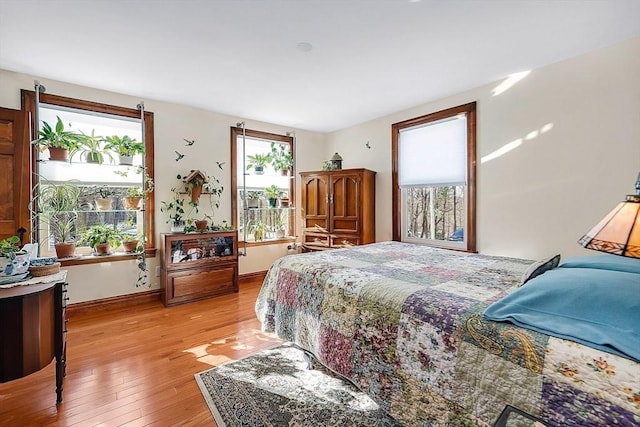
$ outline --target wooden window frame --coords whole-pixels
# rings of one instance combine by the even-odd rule
[[[402,241],[401,219],[402,209],[402,191],[398,182],[398,171],[399,165],[398,152],[399,134],[402,129],[413,127],[449,118],[461,114],[467,114],[467,211],[467,227],[465,231],[467,243],[465,252],[476,252],[476,168],[477,164],[476,153],[476,101],[466,104],[454,107],[418,117],[392,124],[392,218],[393,240]]]
[[[232,126],[230,130],[231,138],[231,175],[232,201],[232,224],[237,230],[238,226],[238,197],[237,166],[237,140],[243,133],[243,128]],[[262,139],[280,142],[289,144],[292,157],[295,159],[295,146],[293,137],[255,130],[245,129],[243,134],[247,137]],[[295,240],[295,218],[295,214],[291,214],[289,219],[290,223],[289,231],[292,231],[294,234],[284,238],[255,242],[246,242],[243,235],[239,235],[239,242],[246,246],[260,246],[281,243]],[[291,176],[289,192],[289,200],[295,207],[295,193],[296,181],[295,160],[291,169]]]
[[[39,98],[41,103],[57,106],[130,118],[139,119],[141,112],[137,109],[117,106],[45,93],[40,93]],[[145,204],[144,218],[146,231],[145,236],[145,255],[152,257],[156,255],[155,238],[155,193],[153,189],[147,196]],[[154,167],[154,112],[144,111],[145,151],[145,170],[149,177],[155,182]],[[136,258],[137,254],[119,254],[105,257],[85,257],[73,260],[67,260],[63,262],[64,266],[70,265],[87,264],[132,259]],[[38,129],[35,119],[35,91],[22,89],[21,94],[22,110],[27,113],[31,129]],[[37,146],[30,144],[32,152],[32,161],[31,170],[37,173],[38,169],[37,156]]]

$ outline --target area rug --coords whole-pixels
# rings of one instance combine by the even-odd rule
[[[250,426],[395,426],[399,425],[373,401],[349,382],[316,363],[314,369],[308,370],[302,350],[290,343],[262,352],[194,375],[217,424],[221,427]]]

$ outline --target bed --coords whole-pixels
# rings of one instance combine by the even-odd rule
[[[256,312],[265,331],[272,332],[313,354],[318,361],[348,379],[369,395],[394,418],[406,425],[491,425],[508,404],[538,418],[549,425],[578,426],[640,425],[640,364],[637,357],[609,342],[597,344],[552,335],[543,328],[523,327],[523,319],[509,318],[509,298],[516,298],[522,290],[538,288],[536,283],[562,270],[569,273],[594,267],[557,265],[559,257],[535,263],[526,260],[464,253],[396,242],[382,242],[344,249],[286,256],[276,261],[267,274],[256,303]],[[630,317],[632,337],[640,323],[639,308],[632,300]],[[640,270],[625,278],[640,287]],[[489,308],[497,318],[503,317],[505,321],[491,321],[485,313]],[[539,301],[562,301],[564,297],[560,294]],[[562,292],[563,287],[550,285],[552,292]],[[523,275],[530,280],[522,287]]]

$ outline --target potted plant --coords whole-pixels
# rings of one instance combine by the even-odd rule
[[[208,230],[208,219],[204,218],[199,220],[195,220],[194,223],[196,231],[204,231]]]
[[[29,266],[30,254],[20,248],[20,239],[16,236],[12,236],[0,241],[0,276],[12,276],[26,273]]]
[[[271,154],[257,154],[253,155],[248,155],[247,158],[248,162],[246,166],[246,170],[254,169],[255,174],[260,175],[264,174],[264,169],[266,165],[270,162],[271,158]]]
[[[95,196],[96,210],[112,210],[113,204],[113,195],[115,194],[115,190],[111,187],[106,185],[101,185],[99,186],[95,186],[91,188],[90,193]]]
[[[267,198],[268,199],[269,207],[274,208],[276,207],[278,198],[281,194],[281,190],[280,189],[277,185],[273,184],[265,188],[264,191]]]
[[[133,157],[137,154],[144,154],[144,146],[143,142],[138,141],[126,135],[123,136],[115,135],[104,137],[105,144],[104,149],[107,150],[111,150],[118,154],[119,158],[119,165],[133,165]]]
[[[122,245],[126,253],[133,253],[137,251],[139,244],[140,240],[139,236],[126,233],[121,233],[122,241]]]
[[[44,120],[42,126],[38,133],[39,137],[36,143],[40,146],[40,151],[49,150],[49,159],[59,161],[67,161],[69,151],[75,150],[78,146],[80,135],[72,131],[65,130],[64,124],[58,115],[55,127],[53,127]]]
[[[56,183],[43,180],[37,184],[37,195],[38,214],[43,221],[48,225],[49,232],[54,242],[57,258],[67,258],[72,257],[75,252],[77,210],[79,203],[81,192],[80,187],[73,182],[68,182]]]
[[[100,164],[104,163],[105,157],[106,156],[112,161],[113,159],[110,153],[104,151],[102,146],[103,138],[95,135],[95,129],[92,129],[90,136],[81,131],[81,135],[79,137],[79,142],[77,147],[70,152],[72,159],[78,152],[82,161],[83,157],[86,163],[91,163]]]
[[[262,198],[262,191],[257,191],[249,190],[251,191],[247,191],[247,208],[259,208],[260,206],[260,201]]]
[[[264,240],[265,234],[267,230],[268,229],[267,224],[260,220],[257,220],[250,223],[249,231],[253,234],[255,242],[256,241],[260,241]]]
[[[136,186],[128,187],[125,194],[124,201],[124,205],[126,209],[133,210],[138,210],[140,207],[140,201],[145,198],[153,190],[154,186],[153,181],[146,173],[144,179],[143,187]]]
[[[293,166],[293,158],[290,151],[285,144],[276,144],[275,142],[271,142],[271,152],[270,157],[272,166],[276,171],[280,171],[283,176],[288,175],[289,171]]]
[[[86,229],[81,235],[80,243],[85,243],[93,249],[95,255],[105,255],[110,253],[111,248],[117,248],[122,243],[122,236],[119,231],[105,224],[97,224]]]

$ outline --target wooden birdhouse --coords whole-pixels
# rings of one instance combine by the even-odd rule
[[[207,175],[199,170],[192,170],[184,179],[185,184],[190,185],[191,189],[191,201],[197,204],[203,189],[203,185],[207,182]]]

